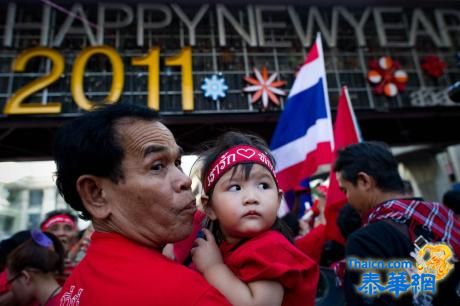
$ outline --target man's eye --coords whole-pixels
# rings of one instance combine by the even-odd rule
[[[175,162],[175,166],[181,169],[183,169],[181,167],[182,161],[181,163],[181,159],[177,159]]]
[[[164,167],[165,166],[161,163],[156,163],[151,166],[151,170],[155,171],[159,171],[163,169]]]
[[[241,187],[238,185],[232,185],[227,189],[230,191],[237,191],[241,190]]]

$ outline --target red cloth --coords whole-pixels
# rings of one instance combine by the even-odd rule
[[[460,222],[456,220],[454,212],[449,209],[445,206],[439,203],[433,202],[421,201],[417,199],[393,199],[385,202],[373,208],[369,215],[368,223],[374,223],[380,220],[391,219],[401,222],[412,222],[423,227],[434,235],[435,241],[440,241],[445,242],[451,246],[456,256],[460,258]],[[418,237],[410,237],[412,241]],[[410,236],[414,235],[409,231]]]
[[[192,233],[185,239],[181,241],[174,243],[173,247],[175,259],[177,262],[182,263],[187,259],[190,254],[190,251],[193,246],[198,234],[202,227],[202,223],[206,215],[203,211],[197,210],[194,216]]]
[[[342,89],[337,109],[337,113],[334,128],[334,140],[335,146],[333,154],[335,160],[337,156],[337,151],[344,148],[349,145],[357,143],[361,141],[359,129],[348,94],[348,89],[344,86]],[[346,195],[340,190],[335,173],[332,168],[329,177],[330,181],[326,200],[325,215],[327,221],[326,230],[326,240],[334,240],[339,243],[344,244],[344,239],[336,223],[337,218],[340,210],[347,202]]]
[[[54,296],[47,301],[43,306],[59,306],[60,304],[60,298],[59,294],[58,294]]]
[[[9,291],[9,289],[7,285],[7,273],[5,268],[1,273],[0,271],[0,294],[1,294],[5,293]]]
[[[296,246],[305,254],[315,261],[318,265],[320,262],[323,247],[326,239],[326,225],[321,224],[311,230],[305,235],[296,239],[295,242]]]
[[[223,256],[224,262],[239,279],[246,283],[261,280],[272,280],[278,282],[283,286],[285,291],[282,305],[287,306],[310,306],[314,305],[317,285],[319,277],[319,269],[318,265],[299,250],[277,231],[268,231],[260,235],[245,242],[237,247],[233,244],[222,243],[220,247]]]
[[[160,252],[138,244],[116,233],[107,233],[95,232],[86,255],[67,280],[59,295],[60,306],[74,305],[87,306],[92,305],[96,306],[103,305],[121,306],[130,305],[169,305],[173,306],[194,305],[200,306],[221,305],[230,305],[216,289],[212,288],[200,274],[185,267],[163,256]]]

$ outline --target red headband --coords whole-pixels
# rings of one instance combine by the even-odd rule
[[[274,179],[277,186],[279,185],[275,173],[274,168],[268,156],[263,152],[252,146],[246,145],[237,145],[221,153],[211,165],[206,175],[204,185],[204,190],[206,194],[212,189],[220,178],[230,169],[235,165],[249,163],[254,163],[262,165],[270,171]]]
[[[76,224],[72,218],[64,214],[59,214],[61,215],[56,215],[50,218],[41,226],[41,230],[45,232],[48,228],[57,223],[61,223],[70,224],[74,229],[76,226]]]

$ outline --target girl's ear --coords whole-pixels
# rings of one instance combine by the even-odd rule
[[[201,197],[201,203],[203,207],[204,211],[208,217],[212,220],[216,220],[216,216],[213,209],[212,210],[212,205],[210,205],[210,201],[208,196],[203,194]]]
[[[31,284],[32,282],[32,276],[31,272],[27,271],[28,270],[24,270],[19,273],[22,273],[24,275],[24,279],[27,285]]]
[[[282,189],[278,189],[278,201],[279,199],[278,203],[280,204],[278,204],[278,208],[280,207],[283,199],[283,191]]]

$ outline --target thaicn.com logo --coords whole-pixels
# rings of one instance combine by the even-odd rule
[[[419,237],[415,242],[415,249],[411,254],[413,259],[400,259],[388,260],[355,258],[351,257],[347,258],[346,263],[349,270],[359,270],[363,271],[361,281],[356,287],[357,291],[363,295],[369,297],[375,297],[384,293],[389,293],[397,297],[410,291],[414,296],[427,295],[433,296],[436,292],[436,287],[437,283],[445,278],[453,269],[453,253],[448,245],[441,243],[428,243],[423,237]],[[382,274],[386,274],[386,282],[382,281]]]

